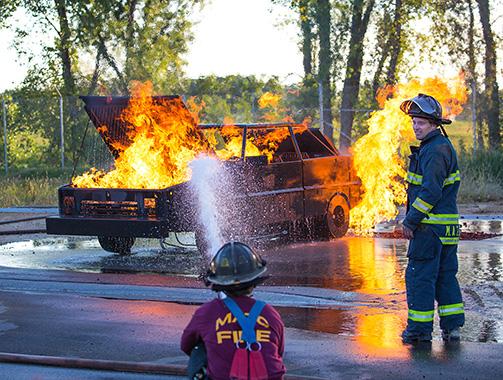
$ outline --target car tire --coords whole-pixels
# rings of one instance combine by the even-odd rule
[[[101,247],[106,251],[116,253],[120,255],[127,255],[131,253],[131,249],[135,242],[136,238],[134,237],[124,237],[102,236],[97,237]]]
[[[340,238],[344,236],[347,232],[349,228],[349,203],[344,195],[337,192],[331,199],[328,205],[327,212],[325,218],[325,223],[328,236],[332,238]]]
[[[199,252],[202,256],[206,256],[208,254],[209,248],[209,243],[207,239],[206,238],[206,234],[200,229],[196,229],[198,230],[194,231],[195,239],[196,246]]]

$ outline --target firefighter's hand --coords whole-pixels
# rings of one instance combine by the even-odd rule
[[[403,237],[409,240],[413,239],[414,235],[414,234],[413,230],[404,225],[402,227],[402,231]]]

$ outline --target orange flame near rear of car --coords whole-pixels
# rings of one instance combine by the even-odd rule
[[[459,76],[450,80],[445,80],[435,77],[422,80],[413,80],[380,90],[377,97],[381,109],[373,113],[368,121],[369,132],[358,140],[352,148],[357,175],[361,178],[363,195],[362,200],[350,213],[351,226],[357,233],[368,233],[377,223],[395,218],[398,214],[398,206],[406,203],[406,158],[409,154],[408,143],[414,141],[414,134],[411,125],[411,119],[399,109],[401,102],[423,93],[433,96],[442,104],[444,118],[450,118],[460,114],[467,99],[467,92],[463,75]]]

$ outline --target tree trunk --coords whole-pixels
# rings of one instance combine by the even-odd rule
[[[350,34],[349,51],[346,68],[346,72],[343,89],[340,116],[341,129],[339,143],[341,151],[345,152],[351,144],[351,136],[354,117],[354,106],[358,100],[361,72],[363,61],[363,42],[368,25],[371,12],[375,2],[374,0],[370,0],[367,5],[365,12],[363,12],[364,3],[363,0],[355,0],[352,9],[352,17]]]
[[[100,62],[103,54],[104,46],[100,43],[97,48],[97,50],[95,62],[95,67],[91,81],[87,92],[88,96],[93,94],[96,89],[98,85],[98,82],[100,70]]]
[[[298,4],[300,16],[300,20],[302,35],[302,49],[303,59],[304,77],[307,78],[312,74],[312,37],[313,39],[312,30],[312,21],[310,16],[309,7],[309,0],[299,0],[299,4]]]
[[[494,149],[500,148],[501,142],[499,119],[499,92],[496,73],[496,53],[494,40],[490,22],[490,13],[488,0],[477,0],[485,44],[485,94],[484,99],[486,106],[486,110],[489,138],[489,148]]]
[[[472,94],[470,95],[475,98],[475,102],[472,101],[472,113],[475,113],[475,135],[473,138],[473,145],[474,150],[483,149],[483,140],[482,131],[477,120],[481,116],[479,112],[480,106],[477,85],[476,62],[474,43],[475,34],[474,33],[474,24],[475,24],[472,0],[468,0],[467,2],[469,14],[468,41],[468,64],[469,82]]]
[[[136,10],[138,0],[128,0],[128,9],[127,13],[128,15],[126,29],[126,39],[125,44],[126,56],[124,68],[125,74],[128,79],[131,73],[129,71],[130,67],[129,62],[130,62],[131,54],[134,54],[132,50],[134,39],[135,22],[134,18],[134,14]]]
[[[398,62],[401,55],[401,22],[402,4],[402,0],[395,0],[395,10],[393,23],[390,34],[390,45],[391,49],[390,60],[387,73],[387,84],[392,84],[393,86],[396,82],[396,71]]]
[[[59,35],[60,39],[58,48],[60,57],[62,62],[62,71],[65,87],[65,95],[75,95],[75,82],[72,71],[71,52],[70,53],[71,41],[70,42],[71,32],[69,26],[67,17],[65,0],[55,0],[55,4],[57,9],[59,21],[60,31]]]
[[[75,122],[77,114],[76,95],[76,90],[75,79],[72,70],[71,45],[71,31],[69,25],[66,9],[66,4],[65,0],[55,0],[55,4],[58,15],[59,27],[60,27],[59,34],[58,52],[62,63],[62,72],[64,84],[64,93],[67,106],[70,117],[69,116],[70,123],[65,124],[70,126],[70,148],[73,153],[77,146],[77,123]]]
[[[99,43],[103,50],[102,49],[102,54],[105,59],[112,69],[113,69],[117,76],[119,80],[119,85],[121,88],[124,95],[128,95],[128,84],[122,73],[116,63],[113,57],[108,53],[108,49],[106,47],[105,41],[102,36],[99,36]]]
[[[316,18],[318,26],[319,40],[319,66],[318,79],[322,86],[323,104],[323,115],[319,115],[323,120],[323,126],[321,126],[322,131],[330,141],[333,141],[333,124],[331,107],[332,99],[330,76],[330,70],[332,61],[331,56],[330,31],[331,26],[330,9],[330,5],[329,0],[318,0],[316,8]]]
[[[389,51],[390,47],[389,45],[390,41],[390,37],[386,37],[386,42],[383,47],[380,55],[378,65],[374,74],[372,84],[373,93],[374,97],[374,102],[377,106],[376,96],[378,90],[381,85],[381,77],[384,67],[385,62],[389,55]]]

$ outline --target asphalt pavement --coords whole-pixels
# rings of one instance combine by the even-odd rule
[[[131,295],[111,284],[94,284],[93,278],[96,274],[87,274],[88,282],[83,281],[83,273],[76,278],[69,272],[56,281],[44,279],[43,272],[31,271],[3,269],[0,275],[0,319],[0,352],[62,357],[184,366],[188,358],[178,349],[182,330],[189,320],[197,304],[211,297],[206,289],[190,288],[194,298],[187,297],[184,304],[170,302],[170,291],[178,288],[167,289],[165,301],[159,293],[156,301],[136,299],[136,289],[149,290],[150,286],[130,285]],[[503,365],[500,359],[503,354],[503,344],[463,342],[457,345],[447,345],[437,338],[430,346],[404,346],[396,335],[384,336],[400,329],[403,319],[385,308],[376,307],[375,300],[360,295],[329,293],[321,289],[320,293],[313,292],[309,297],[324,302],[332,298],[342,303],[334,305],[330,302],[322,307],[346,309],[351,298],[357,303],[352,312],[359,327],[358,334],[335,334],[290,327],[286,328],[286,344],[285,361],[289,375],[304,376],[327,379],[348,378],[498,378],[503,372]],[[285,304],[289,294],[270,286],[261,292],[261,296],[267,296],[272,304]],[[31,374],[40,379],[49,379],[49,375],[35,366]],[[80,378],[98,378],[96,373],[83,371]],[[71,370],[57,378],[71,378],[76,370]],[[112,373],[100,378],[128,378]],[[88,285],[93,285],[93,293],[89,293]],[[152,294],[156,293],[157,287],[152,285]],[[3,366],[8,372],[13,366]]]
[[[28,355],[26,361],[8,363],[0,359],[0,379],[119,379],[182,378],[165,371],[171,369],[177,374],[186,364],[187,358],[179,349],[180,334],[198,305],[215,296],[196,279],[203,261],[195,249],[181,247],[162,251],[156,241],[141,241],[130,256],[122,257],[102,251],[95,239],[33,235],[27,239],[11,238],[0,246],[0,352],[16,356]],[[459,247],[460,279],[467,312],[467,321],[460,344],[444,344],[436,329],[432,345],[407,346],[402,344],[399,336],[406,323],[404,280],[406,242],[400,239],[346,238],[335,241],[292,244],[274,244],[262,250],[273,278],[256,290],[256,296],[277,307],[286,325],[286,350],[284,359],[290,377],[333,379],[344,378],[414,378],[499,379],[503,373],[503,268],[503,238],[478,241],[462,241]],[[471,218],[466,227],[501,233],[501,219]],[[164,367],[164,373],[148,373],[126,372],[122,366]],[[120,370],[93,369],[91,364],[99,361]],[[62,361],[67,367],[43,366],[44,358],[48,361]],[[36,227],[41,221],[33,220],[30,228]],[[8,213],[1,216],[8,219],[15,214]],[[30,358],[42,358],[29,364]],[[85,361],[83,369],[75,366]]]

